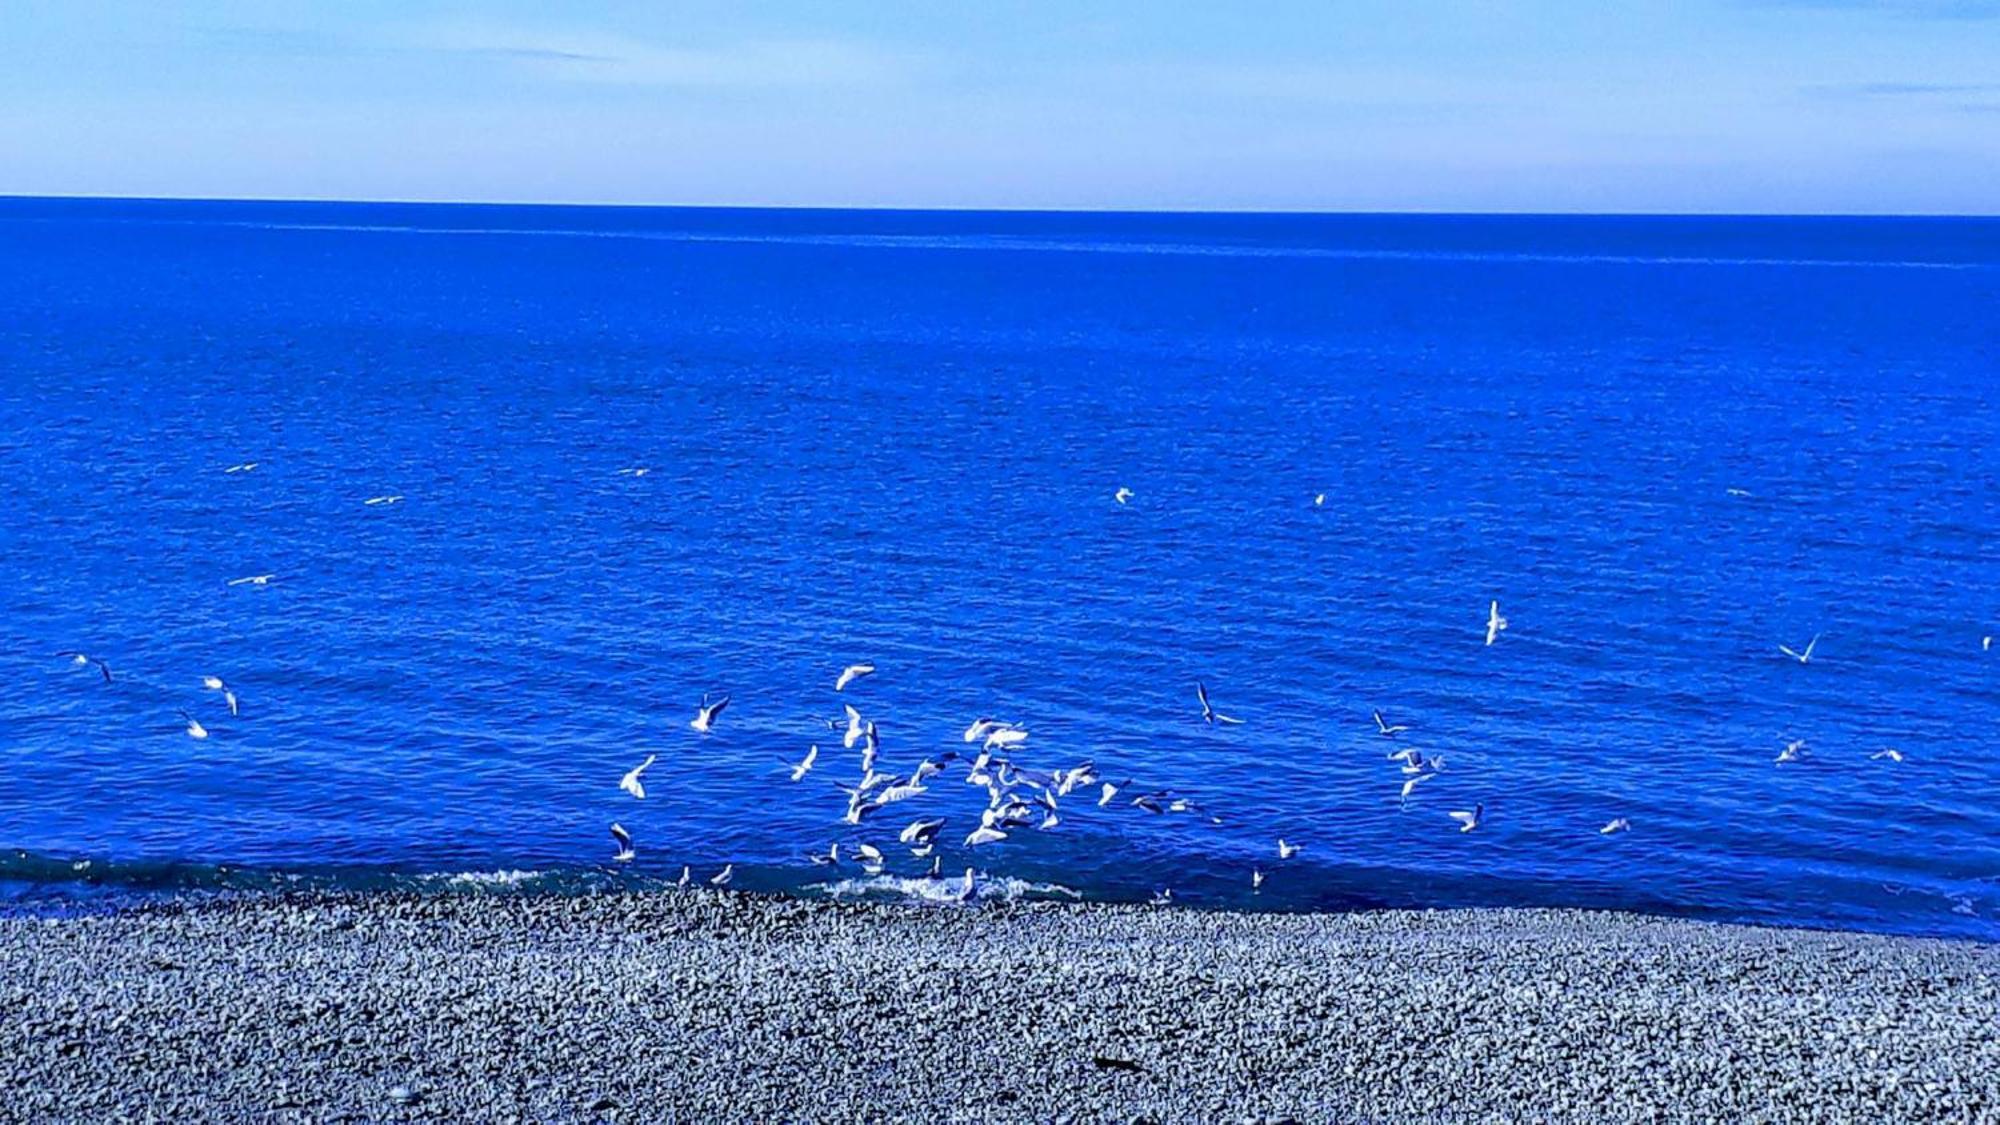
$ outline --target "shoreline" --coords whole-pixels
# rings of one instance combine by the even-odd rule
[[[130,1113],[226,1120],[993,1120],[1882,1119],[2000,1120],[2000,944],[1762,927],[1602,912],[1514,909],[1262,915],[1095,904],[991,903],[970,909],[848,903],[696,890],[583,895],[354,892],[235,896],[60,916],[0,916],[1,1045],[13,1097],[0,1119],[89,1120]]]

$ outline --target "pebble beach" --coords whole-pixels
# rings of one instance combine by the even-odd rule
[[[1687,1121],[2000,1120],[2000,946],[1969,942],[1734,926],[1620,914],[1530,910],[1271,915],[1089,904],[991,904],[967,908],[850,904],[706,891],[609,894],[331,894],[213,899],[71,915],[0,917],[0,1120],[409,1121]]]

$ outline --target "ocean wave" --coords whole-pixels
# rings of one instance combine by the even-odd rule
[[[955,905],[965,902],[963,877],[911,877],[882,874],[807,885],[800,890],[838,899],[852,898],[914,902],[941,905]],[[1016,901],[1024,899],[1057,899],[1082,900],[1080,891],[1057,884],[1029,881],[1009,876],[975,875],[971,901]]]

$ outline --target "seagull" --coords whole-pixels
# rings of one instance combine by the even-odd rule
[[[1497,600],[1490,602],[1488,620],[1486,624],[1486,637],[1485,644],[1491,647],[1500,632],[1506,630],[1509,626],[1508,620],[1499,613]]]
[[[928,847],[932,845],[946,822],[944,817],[917,819],[901,831],[898,837],[899,842],[913,846]]]
[[[1725,490],[1727,495],[1734,497],[1747,498],[1752,495],[1749,491],[1736,487],[1730,487]]]
[[[866,727],[857,709],[850,705],[842,705],[847,719],[847,724],[843,738],[843,746],[847,749],[852,749],[856,742],[861,740],[866,732]]]
[[[233,717],[239,715],[239,701],[233,690],[220,678],[212,675],[202,677],[203,686],[209,690],[220,691]]]
[[[1258,869],[1253,869],[1252,878],[1252,883],[1253,891],[1259,890],[1266,878],[1265,873]]]
[[[827,852],[823,854],[819,853],[813,853],[808,856],[809,862],[816,866],[829,866],[838,864],[840,858],[838,842],[831,843]]]
[[[1106,807],[1121,789],[1130,784],[1130,779],[1117,782],[1106,781],[1102,783],[1100,798],[1097,803],[1099,807]]]
[[[1403,764],[1400,772],[1405,775],[1412,775],[1423,773],[1428,763],[1420,751],[1413,748],[1403,758]],[[1430,765],[1433,771],[1441,767],[1442,759],[1436,759],[1434,764]]]
[[[710,884],[719,887],[728,885],[733,876],[733,864],[727,864],[720,872],[709,880]]]
[[[1004,831],[987,825],[983,825],[967,836],[964,842],[967,847],[975,847],[1005,839],[1008,834]]]
[[[1326,498],[1326,494],[1322,492],[1315,495],[1314,500],[1314,506],[1319,507],[1323,506]]]
[[[642,477],[648,473],[651,469],[644,467],[629,467],[617,470],[617,475],[623,476]]]
[[[883,870],[884,858],[883,853],[877,848],[872,845],[864,843],[858,845],[853,849],[856,857],[863,865],[868,874],[878,874]]]
[[[689,886],[691,881],[691,866],[684,865],[683,870],[676,882],[676,886],[680,888],[685,888]]]
[[[1284,839],[1280,838],[1277,842],[1277,855],[1280,860],[1288,860],[1294,857],[1301,848],[1297,845],[1288,844]]]
[[[1990,635],[1982,637],[1982,651],[1990,651],[1994,638]]]
[[[812,745],[807,755],[796,765],[790,767],[790,779],[794,782],[800,782],[812,768],[816,760],[819,750],[818,745]]]
[[[630,834],[619,823],[613,823],[610,827],[610,832],[619,847],[619,851],[614,857],[614,862],[629,863],[637,856]],[[683,885],[685,884],[686,874],[684,869],[683,878]]]
[[[113,676],[107,662],[87,655],[83,653],[71,650],[57,653],[58,658],[69,658],[74,666],[81,667],[95,665],[101,674],[104,682],[108,683],[112,682]]]
[[[232,587],[246,584],[261,586],[267,585],[276,576],[272,574],[262,574],[251,576],[241,577],[230,580],[225,584]]]
[[[1386,723],[1378,709],[1371,713],[1381,735],[1392,738],[1401,733],[1407,731],[1408,727],[1402,724],[1391,725]]]
[[[999,721],[982,717],[974,721],[964,732],[963,741],[969,743],[982,740],[995,728],[1004,727],[1010,725]]]
[[[372,497],[363,501],[365,506],[374,506],[391,505],[402,501],[404,497],[400,494],[391,494]]]
[[[707,733],[711,730],[715,720],[731,700],[727,695],[711,704],[705,694],[702,703],[695,718],[690,721],[690,726],[698,732]]]
[[[1026,730],[1010,726],[996,726],[987,733],[982,746],[987,750],[1004,748],[1025,741],[1030,735]]]
[[[1242,720],[1220,714],[1212,708],[1204,684],[1197,680],[1197,692],[1202,710],[1202,715],[1204,722],[1211,724],[1221,723],[1226,724],[1241,725]]]
[[[1815,634],[1802,651],[1795,650],[1785,645],[1780,644],[1778,648],[1782,652],[1803,664],[1809,663],[1816,644],[1821,634]]]
[[[1477,803],[1473,811],[1454,811],[1449,813],[1450,817],[1461,824],[1460,832],[1470,832],[1481,824],[1483,817],[1483,803]]]
[[[1599,830],[1600,834],[1607,835],[1630,830],[1631,826],[1628,819],[1620,817],[1611,820]]]
[[[876,670],[874,665],[867,663],[859,663],[847,667],[842,671],[837,679],[834,691],[843,691],[848,684],[861,677],[873,674]]]
[[[1387,755],[1387,759],[1391,761],[1400,761],[1406,763],[1423,760],[1421,751],[1411,747],[1405,747]]]
[[[1788,762],[1796,762],[1802,760],[1807,754],[1805,739],[1790,741],[1775,760],[1774,764],[1782,765]]]
[[[1889,748],[1869,755],[1871,760],[1885,758],[1897,763],[1902,763],[1905,759],[1903,754],[1899,749]]]
[[[1434,776],[1434,773],[1423,773],[1409,777],[1404,783],[1401,789],[1401,799],[1406,802],[1419,783]]]
[[[207,729],[184,710],[176,711],[186,723],[186,732],[192,739],[201,740],[210,737]]]
[[[646,793],[641,779],[644,772],[655,763],[656,755],[649,755],[644,761],[622,776],[618,787],[638,799],[645,799]]]
[[[1171,887],[1158,891],[1149,901],[1149,905],[1159,907],[1170,906],[1173,902],[1173,893]]]
[[[1134,494],[1129,488],[1121,487],[1114,494],[1114,499],[1121,505],[1125,504],[1131,499]]]
[[[975,896],[975,879],[973,867],[966,867],[958,896],[961,901],[971,901]]]
[[[248,462],[231,466],[222,470],[226,474],[237,474],[252,471],[257,468],[259,463],[255,462]]]

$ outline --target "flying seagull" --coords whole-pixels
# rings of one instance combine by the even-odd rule
[[[816,760],[819,750],[818,745],[812,745],[804,759],[794,766],[790,766],[790,777],[793,782],[801,781],[812,768]]]
[[[1990,651],[1994,638],[1990,635],[1982,636],[1982,651]]]
[[[649,755],[644,761],[623,775],[618,787],[638,799],[645,799],[646,793],[641,779],[644,772],[654,764],[657,755]]]
[[[401,502],[404,498],[401,494],[387,494],[368,498],[363,501],[365,506],[378,506],[391,505]]]
[[[231,466],[222,470],[226,474],[236,474],[255,470],[258,466],[258,462],[248,462]]]
[[[1315,495],[1314,500],[1314,507],[1322,507],[1326,498],[1326,494],[1322,492]]]
[[[1871,760],[1884,758],[1900,764],[1906,759],[1900,750],[1893,748],[1889,748],[1877,752],[1870,755]]]
[[[233,718],[239,714],[239,700],[232,690],[221,678],[211,675],[202,677],[203,684],[206,689],[220,692]]]
[[[874,665],[867,663],[860,663],[848,666],[842,671],[837,679],[834,690],[843,691],[848,684],[861,677],[873,674],[876,670]]]
[[[1419,783],[1434,776],[1434,773],[1421,773],[1407,778],[1401,789],[1401,799],[1406,802]]]
[[[727,864],[720,872],[709,880],[710,884],[719,887],[728,885],[733,877],[733,864]]]
[[[983,825],[967,836],[964,842],[967,847],[975,847],[1005,839],[1008,835],[1005,831],[989,826]]]
[[[808,856],[809,862],[816,866],[830,866],[838,864],[840,858],[838,841],[830,844],[827,852],[823,854],[819,853],[813,853]]]
[[[186,732],[192,739],[201,740],[210,737],[207,729],[184,710],[176,711],[186,724]]]
[[[1197,692],[1202,710],[1202,715],[1204,722],[1211,724],[1221,723],[1226,724],[1241,725],[1242,720],[1220,714],[1213,709],[1204,685],[1201,681],[1197,681]]]
[[[617,470],[617,475],[637,477],[641,477],[647,474],[650,470],[645,467],[629,467]]]
[[[1281,837],[1277,842],[1277,855],[1280,860],[1288,860],[1294,857],[1301,848],[1297,845],[1289,844]]]
[[[618,846],[619,850],[614,857],[614,862],[625,863],[630,863],[636,856],[631,835],[619,824],[614,822],[610,827],[610,832]],[[685,882],[685,871],[682,880]]]
[[[73,665],[80,667],[95,665],[99,671],[105,683],[111,683],[113,678],[107,662],[87,655],[81,652],[71,650],[57,653],[57,657],[70,659]]]
[[[1821,634],[1815,634],[1802,651],[1792,649],[1788,646],[1781,644],[1778,647],[1781,652],[1791,657],[1801,664],[1809,663],[1818,640]]]
[[[1127,503],[1131,499],[1134,494],[1129,488],[1121,487],[1114,494],[1114,499],[1122,505]]]
[[[1628,819],[1620,817],[1611,820],[1599,830],[1600,834],[1607,835],[1630,830],[1631,826]]]
[[[1259,869],[1253,869],[1252,878],[1252,882],[1253,892],[1260,889],[1266,877],[1264,872]]]
[[[272,574],[259,574],[261,575],[246,576],[228,580],[226,586],[253,585],[262,586],[267,585],[276,575]]]
[[[848,722],[843,737],[843,748],[852,749],[856,742],[861,740],[866,732],[866,727],[857,709],[850,705],[842,705]]]
[[[1477,803],[1473,811],[1454,811],[1449,813],[1450,817],[1461,824],[1460,832],[1469,832],[1480,826],[1483,819],[1483,803]]]
[[[695,718],[690,721],[690,726],[698,732],[707,733],[711,730],[715,720],[731,700],[727,695],[712,703],[708,702],[706,694]]]
[[[898,837],[899,842],[914,846],[928,847],[935,841],[945,823],[945,818],[937,817],[916,820],[902,830]]]
[[[1381,735],[1392,738],[1410,729],[1405,725],[1399,724],[1391,725],[1386,723],[1378,709],[1371,713]]]
[[[1490,647],[1495,641],[1499,633],[1507,629],[1509,625],[1508,619],[1499,613],[1497,599],[1490,602],[1488,620],[1486,624],[1486,637],[1485,644]]]
[[[863,865],[868,874],[878,874],[883,870],[884,858],[883,853],[873,845],[862,843],[853,848],[856,857]]]
[[[1807,754],[1806,740],[1800,739],[1789,742],[1775,760],[1774,764],[1780,765],[1790,762],[1802,761]]]

